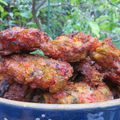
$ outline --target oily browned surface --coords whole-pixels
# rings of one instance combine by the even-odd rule
[[[120,97],[119,90],[120,92],[120,50],[115,47],[109,38],[108,38],[101,42],[97,38],[93,38],[91,35],[86,35],[82,32],[69,34],[64,34],[51,41],[49,37],[45,33],[40,31],[36,29],[29,29],[14,27],[15,28],[5,30],[0,32],[0,55],[4,55],[0,59],[0,96],[8,99],[20,101],[25,101],[42,103],[59,104],[72,104],[91,103],[105,101]],[[24,54],[25,51],[27,53],[36,49],[39,48],[43,51],[46,56],[42,57],[35,55]],[[18,55],[10,55],[16,53]]]
[[[28,51],[32,51],[38,48],[40,48],[40,44],[45,43],[43,42],[48,42],[50,39],[51,38],[47,36],[44,32],[40,31],[37,29],[27,29],[18,27],[14,27],[10,29],[7,29],[3,31],[0,32],[0,55],[7,55],[13,53],[19,53],[23,51],[25,52]]]
[[[85,81],[91,85],[91,86],[95,86],[101,84],[102,80],[103,82],[104,75],[101,68],[97,63],[96,65],[96,62],[92,60],[88,57],[89,58],[87,58],[84,60],[80,62],[75,66],[77,68],[75,68],[78,72],[78,74],[80,74],[84,76],[84,81]]]
[[[59,89],[63,89],[63,88],[66,84],[67,80],[72,76],[73,69],[72,68],[68,63],[51,59],[45,58],[35,55],[11,55],[13,56],[5,57],[3,58],[0,63],[0,71],[2,74],[6,74],[7,77],[12,78],[17,82],[21,84],[24,84],[29,85],[33,88],[49,89],[50,92],[55,92],[59,90]]]
[[[83,33],[78,33],[74,34],[62,35],[58,37],[54,40],[47,43],[42,44],[41,47],[41,48],[45,54],[46,55],[51,57],[55,59],[63,60],[69,62],[74,62],[79,61],[83,59],[85,59],[88,54],[90,50],[90,49],[94,43],[95,43],[97,39],[90,36],[91,35],[86,35]]]
[[[96,47],[95,51],[92,52],[91,57],[94,61],[102,67],[105,74],[107,78],[116,83],[119,85],[120,85],[120,50],[115,47],[112,43],[110,39],[107,39],[102,42],[101,43],[98,47]]]
[[[89,84],[88,84],[84,82],[81,82],[77,83],[69,83],[64,89],[64,90],[57,92],[59,93],[51,94],[46,94],[44,95],[45,101],[46,103],[55,104],[53,103],[64,104],[70,104],[87,103],[91,103],[104,101],[113,99],[112,93],[111,92],[107,86],[103,83],[99,84],[99,86],[95,88],[90,87]]]
[[[12,83],[14,84],[10,85],[9,90],[8,88],[7,93],[6,91],[3,97],[7,99],[21,101],[27,101],[27,99],[25,98],[28,92],[30,92],[29,87],[27,86],[16,83]]]

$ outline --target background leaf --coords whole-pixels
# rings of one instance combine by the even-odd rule
[[[100,29],[98,24],[95,22],[89,22],[89,25],[91,29],[92,33],[94,33],[99,39],[100,35],[99,32],[100,34]]]
[[[35,0],[36,2],[35,9],[35,13],[33,14],[32,8],[33,8],[32,0],[0,0],[0,30],[15,26],[28,27],[38,28],[48,33],[48,35],[52,37],[54,39],[55,37],[60,35],[64,33],[68,33],[77,32],[81,31],[87,34],[91,34],[93,36],[97,37],[101,40],[102,40],[107,37],[111,37],[113,40],[114,44],[116,44],[120,49],[120,0],[58,0],[49,0],[49,2],[45,0],[44,4],[40,5],[42,0]],[[34,18],[34,14],[35,14],[36,18]],[[36,19],[37,17],[37,21],[36,23]]]

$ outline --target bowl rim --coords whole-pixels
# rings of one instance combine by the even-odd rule
[[[17,101],[5,99],[6,98],[0,98],[0,104],[3,104],[11,106],[19,107],[28,108],[37,109],[52,110],[80,110],[89,109],[104,108],[108,108],[117,106],[117,107],[119,106],[120,108],[120,99],[116,99],[107,101],[94,103],[80,104],[47,104],[39,103],[23,102]]]

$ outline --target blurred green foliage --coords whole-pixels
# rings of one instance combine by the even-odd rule
[[[120,48],[120,0],[0,0],[0,30],[2,30],[6,28],[14,26],[31,27],[37,28],[41,29],[45,31],[53,38],[63,33],[69,33],[78,31],[82,31],[86,33],[91,34],[96,37],[97,37],[101,40],[102,40],[107,37],[111,37],[112,38],[114,43]],[[35,2],[36,4],[33,3]]]

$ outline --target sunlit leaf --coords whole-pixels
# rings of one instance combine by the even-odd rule
[[[8,12],[6,11],[5,11],[1,13],[1,18],[3,18],[3,19],[7,17],[8,16]]]
[[[100,23],[106,21],[110,19],[110,16],[106,15],[102,15],[100,16],[96,19],[97,24],[98,23]]]
[[[100,37],[100,33],[99,35],[100,30],[99,25],[95,22],[90,22],[88,23],[91,29],[92,33],[93,33],[98,37]]]
[[[120,0],[111,0],[112,3],[120,3]]]
[[[27,25],[28,27],[37,28],[37,27],[36,23],[32,22],[28,22]]]
[[[7,6],[8,5],[7,2],[3,1],[5,0],[0,0],[0,4],[1,3]]]
[[[109,21],[107,21],[101,24],[100,25],[100,29],[106,31],[110,31],[114,29],[116,25],[117,24]]]
[[[0,5],[0,12],[3,13],[4,12],[4,8]]]
[[[71,4],[77,3],[76,2],[76,0],[71,0]]]
[[[24,18],[31,18],[32,17],[32,13],[29,11],[22,11],[24,12],[21,11],[20,15]]]

